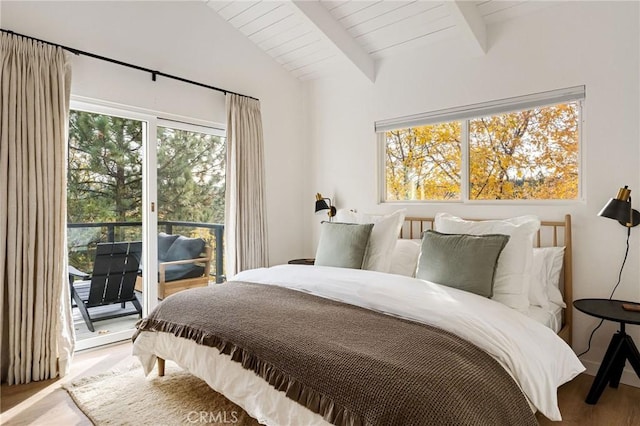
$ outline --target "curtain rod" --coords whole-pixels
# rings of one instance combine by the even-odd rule
[[[145,72],[150,73],[153,81],[156,81],[157,76],[159,76],[171,79],[217,91],[224,93],[226,95],[227,93],[241,96],[256,100],[259,100],[257,98],[202,83],[186,79],[178,76],[167,74],[163,72],[128,63],[77,49],[25,35],[17,33],[13,31],[0,28],[0,31],[9,34],[14,35],[39,42],[66,50],[76,55],[82,55],[101,60]]]

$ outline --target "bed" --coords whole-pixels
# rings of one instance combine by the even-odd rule
[[[563,300],[567,306],[573,302],[572,246],[572,234],[571,215],[567,214],[561,221],[541,221],[539,229],[535,232],[534,247],[565,247],[562,262],[560,288]],[[572,347],[572,322],[573,316],[572,309],[559,308],[557,304],[549,309],[538,309],[534,307],[530,315],[538,321],[551,326],[568,345]],[[426,229],[434,229],[434,218],[406,217],[400,232],[400,239],[417,239]]]
[[[164,360],[172,360],[245,409],[253,417],[263,424],[294,424],[315,425],[338,424],[537,424],[533,413],[538,410],[551,420],[560,420],[556,388],[585,370],[571,349],[571,310],[554,305],[534,306],[518,311],[485,297],[408,276],[380,272],[322,266],[284,265],[241,272],[231,284],[179,293],[164,300],[149,318],[142,320],[134,339],[134,352],[148,374],[157,363],[160,375],[164,374]],[[571,246],[571,219],[568,215],[561,221],[542,221],[531,242],[537,247],[563,245],[562,272],[559,288],[566,301],[572,301]],[[401,240],[415,240],[434,227],[434,218],[407,217],[400,226]]]

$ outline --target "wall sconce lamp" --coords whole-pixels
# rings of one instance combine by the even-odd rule
[[[640,224],[640,212],[632,208],[631,199],[630,195],[631,191],[626,185],[624,188],[620,188],[616,197],[609,200],[609,201],[597,215],[617,220],[624,226],[628,227],[628,231],[630,234],[630,228]]]
[[[621,276],[629,251],[629,240],[631,228],[640,224],[640,212],[632,208],[631,197],[630,195],[631,191],[627,186],[620,188],[616,197],[609,200],[609,201],[597,215],[616,220],[622,225],[627,227],[626,249],[623,261],[618,276],[618,281],[609,298],[611,299],[621,281]],[[640,311],[640,304],[623,303],[623,309],[635,311]]]
[[[330,198],[323,197],[320,193],[316,193],[315,213],[317,213],[324,210],[328,210],[329,222],[336,214],[336,208],[332,204]],[[327,203],[328,200],[328,205]]]

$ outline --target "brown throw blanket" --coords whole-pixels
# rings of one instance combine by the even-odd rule
[[[218,349],[261,377],[290,398],[324,417],[327,421],[339,425],[537,425],[536,420],[523,394],[512,378],[493,358],[472,344],[443,330],[285,288],[247,283],[232,283],[180,292],[166,299],[146,318],[139,322],[136,334],[147,331],[167,332]]]

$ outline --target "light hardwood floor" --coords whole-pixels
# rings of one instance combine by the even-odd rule
[[[581,374],[573,380],[559,388],[558,396],[559,404],[563,419],[562,424],[570,425],[617,426],[640,426],[640,388],[620,384],[619,389],[606,388],[596,405],[589,405],[584,402],[592,384],[594,377],[585,374]],[[550,421],[538,413],[537,417],[540,425],[554,425],[559,423]]]
[[[131,343],[126,342],[76,354],[70,375],[60,380],[52,380],[15,386],[1,385],[1,408],[0,425],[91,425],[91,423],[75,405],[67,394],[59,385],[65,381],[101,373],[111,369],[129,366],[135,360],[131,355]],[[607,388],[595,406],[584,404],[584,399],[591,385],[593,377],[586,375],[581,375],[571,382],[561,387],[559,391],[559,403],[564,421],[560,424],[587,426],[623,425],[640,426],[640,388],[622,385],[617,389]],[[541,425],[554,425],[559,423],[549,421],[539,414],[538,419]]]
[[[131,354],[132,345],[128,342],[80,352],[75,354],[69,375],[62,379],[34,382],[24,385],[9,386],[4,383],[0,388],[0,403],[1,409],[0,424],[4,426],[15,425],[92,425],[90,421],[77,407],[65,390],[60,387],[62,383],[82,377],[95,375],[116,368],[128,367],[134,360]]]

